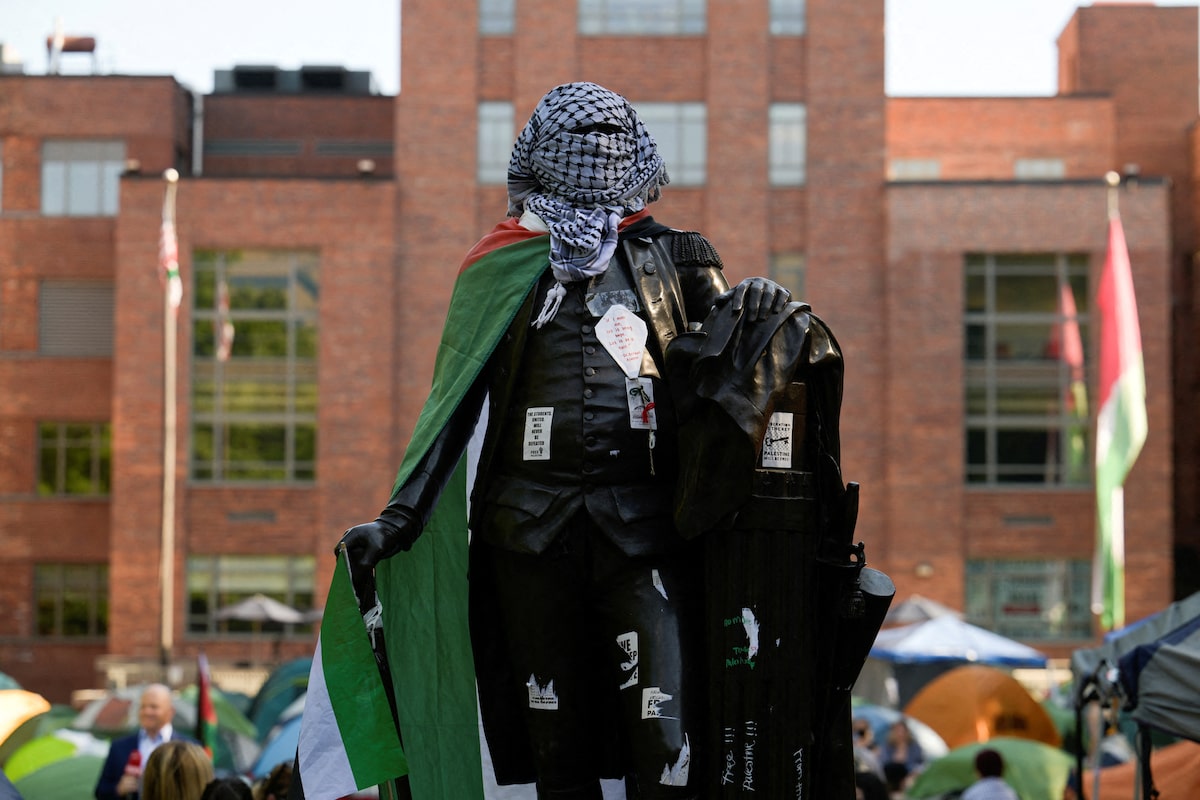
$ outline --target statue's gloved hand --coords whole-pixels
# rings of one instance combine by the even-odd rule
[[[760,277],[746,278],[734,288],[731,309],[736,314],[744,309],[747,317],[761,321],[774,314],[782,311],[790,299],[790,291],[770,279]]]
[[[356,525],[344,533],[334,552],[346,551],[354,590],[361,609],[364,613],[375,604],[375,583],[374,568],[382,560],[409,548],[419,533],[420,521],[411,513],[396,513],[396,509],[390,509],[387,518],[381,517],[372,522]]]

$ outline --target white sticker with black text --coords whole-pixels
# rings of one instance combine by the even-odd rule
[[[526,418],[524,435],[523,460],[528,461],[546,461],[550,459],[551,425],[554,411],[553,407],[531,407],[526,410]]]

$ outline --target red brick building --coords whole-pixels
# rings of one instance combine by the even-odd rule
[[[673,179],[653,213],[672,226],[703,231],[721,251],[731,280],[766,272],[793,288],[833,327],[847,355],[842,452],[846,477],[864,486],[859,531],[871,563],[892,575],[902,596],[916,592],[965,609],[973,620],[1059,655],[1096,637],[1086,605],[1095,513],[1090,479],[1069,456],[1095,426],[1068,413],[1069,374],[1047,348],[1067,318],[1053,301],[1070,288],[1090,355],[1098,334],[1088,315],[1104,251],[1108,169],[1128,175],[1119,193],[1141,312],[1151,433],[1127,486],[1130,620],[1172,600],[1174,550],[1200,547],[1196,484],[1196,295],[1191,265],[1196,246],[1197,9],[1107,5],[1080,9],[1061,36],[1060,94],[1052,98],[885,98],[884,2],[655,2],[634,19],[600,0],[550,4],[404,0],[400,96],[375,96],[363,75],[327,68],[239,68],[219,75],[214,93],[197,99],[170,78],[0,75],[0,556],[8,573],[0,597],[0,669],[56,701],[105,679],[99,668],[118,662],[159,663],[162,641],[163,290],[155,273],[165,168],[179,169],[176,216],[185,296],[178,318],[172,661],[190,665],[201,647],[215,663],[311,653],[311,628],[221,620],[218,610],[257,591],[303,608],[321,605],[339,532],[381,506],[428,386],[442,315],[461,254],[504,213],[504,169],[513,137],[545,89],[568,80],[595,80],[629,97],[659,141]],[[224,320],[236,331],[229,359],[216,357]]]

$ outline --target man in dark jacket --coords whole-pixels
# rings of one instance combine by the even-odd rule
[[[446,376],[462,383],[462,391],[445,401],[445,421],[424,449],[411,448],[390,503],[375,521],[351,528],[343,538],[358,585],[379,561],[409,548],[425,526],[485,407],[488,419],[471,500],[471,629],[484,725],[500,784],[536,781],[539,798],[597,800],[600,777],[624,777],[629,797],[689,799],[700,795],[693,763],[703,760],[702,687],[699,683],[698,578],[694,548],[673,526],[673,501],[678,470],[677,431],[671,387],[665,382],[665,348],[676,336],[702,323],[718,296],[729,290],[716,250],[700,235],[671,229],[654,221],[645,210],[669,179],[653,140],[626,99],[592,83],[556,86],[541,100],[515,145],[509,169],[509,218],[469,254],[464,275],[478,262],[528,246],[529,282],[477,374]],[[731,292],[736,312],[763,319],[788,303],[789,292],[767,279],[748,279]]]
[[[123,800],[129,798],[137,798],[140,792],[142,771],[150,755],[159,744],[172,740],[183,740],[191,742],[195,740],[175,730],[172,724],[174,709],[170,688],[161,684],[150,684],[142,692],[138,714],[139,728],[135,734],[113,740],[94,791],[97,800]]]

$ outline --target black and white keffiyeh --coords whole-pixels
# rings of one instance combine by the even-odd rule
[[[550,230],[551,268],[560,284],[601,274],[606,269],[617,245],[617,228],[622,217],[638,211],[659,198],[661,187],[670,181],[654,141],[627,99],[594,83],[578,82],[556,86],[544,96],[516,140],[508,169],[508,216],[521,216],[526,210],[538,216]],[[548,302],[541,317],[554,317]]]

